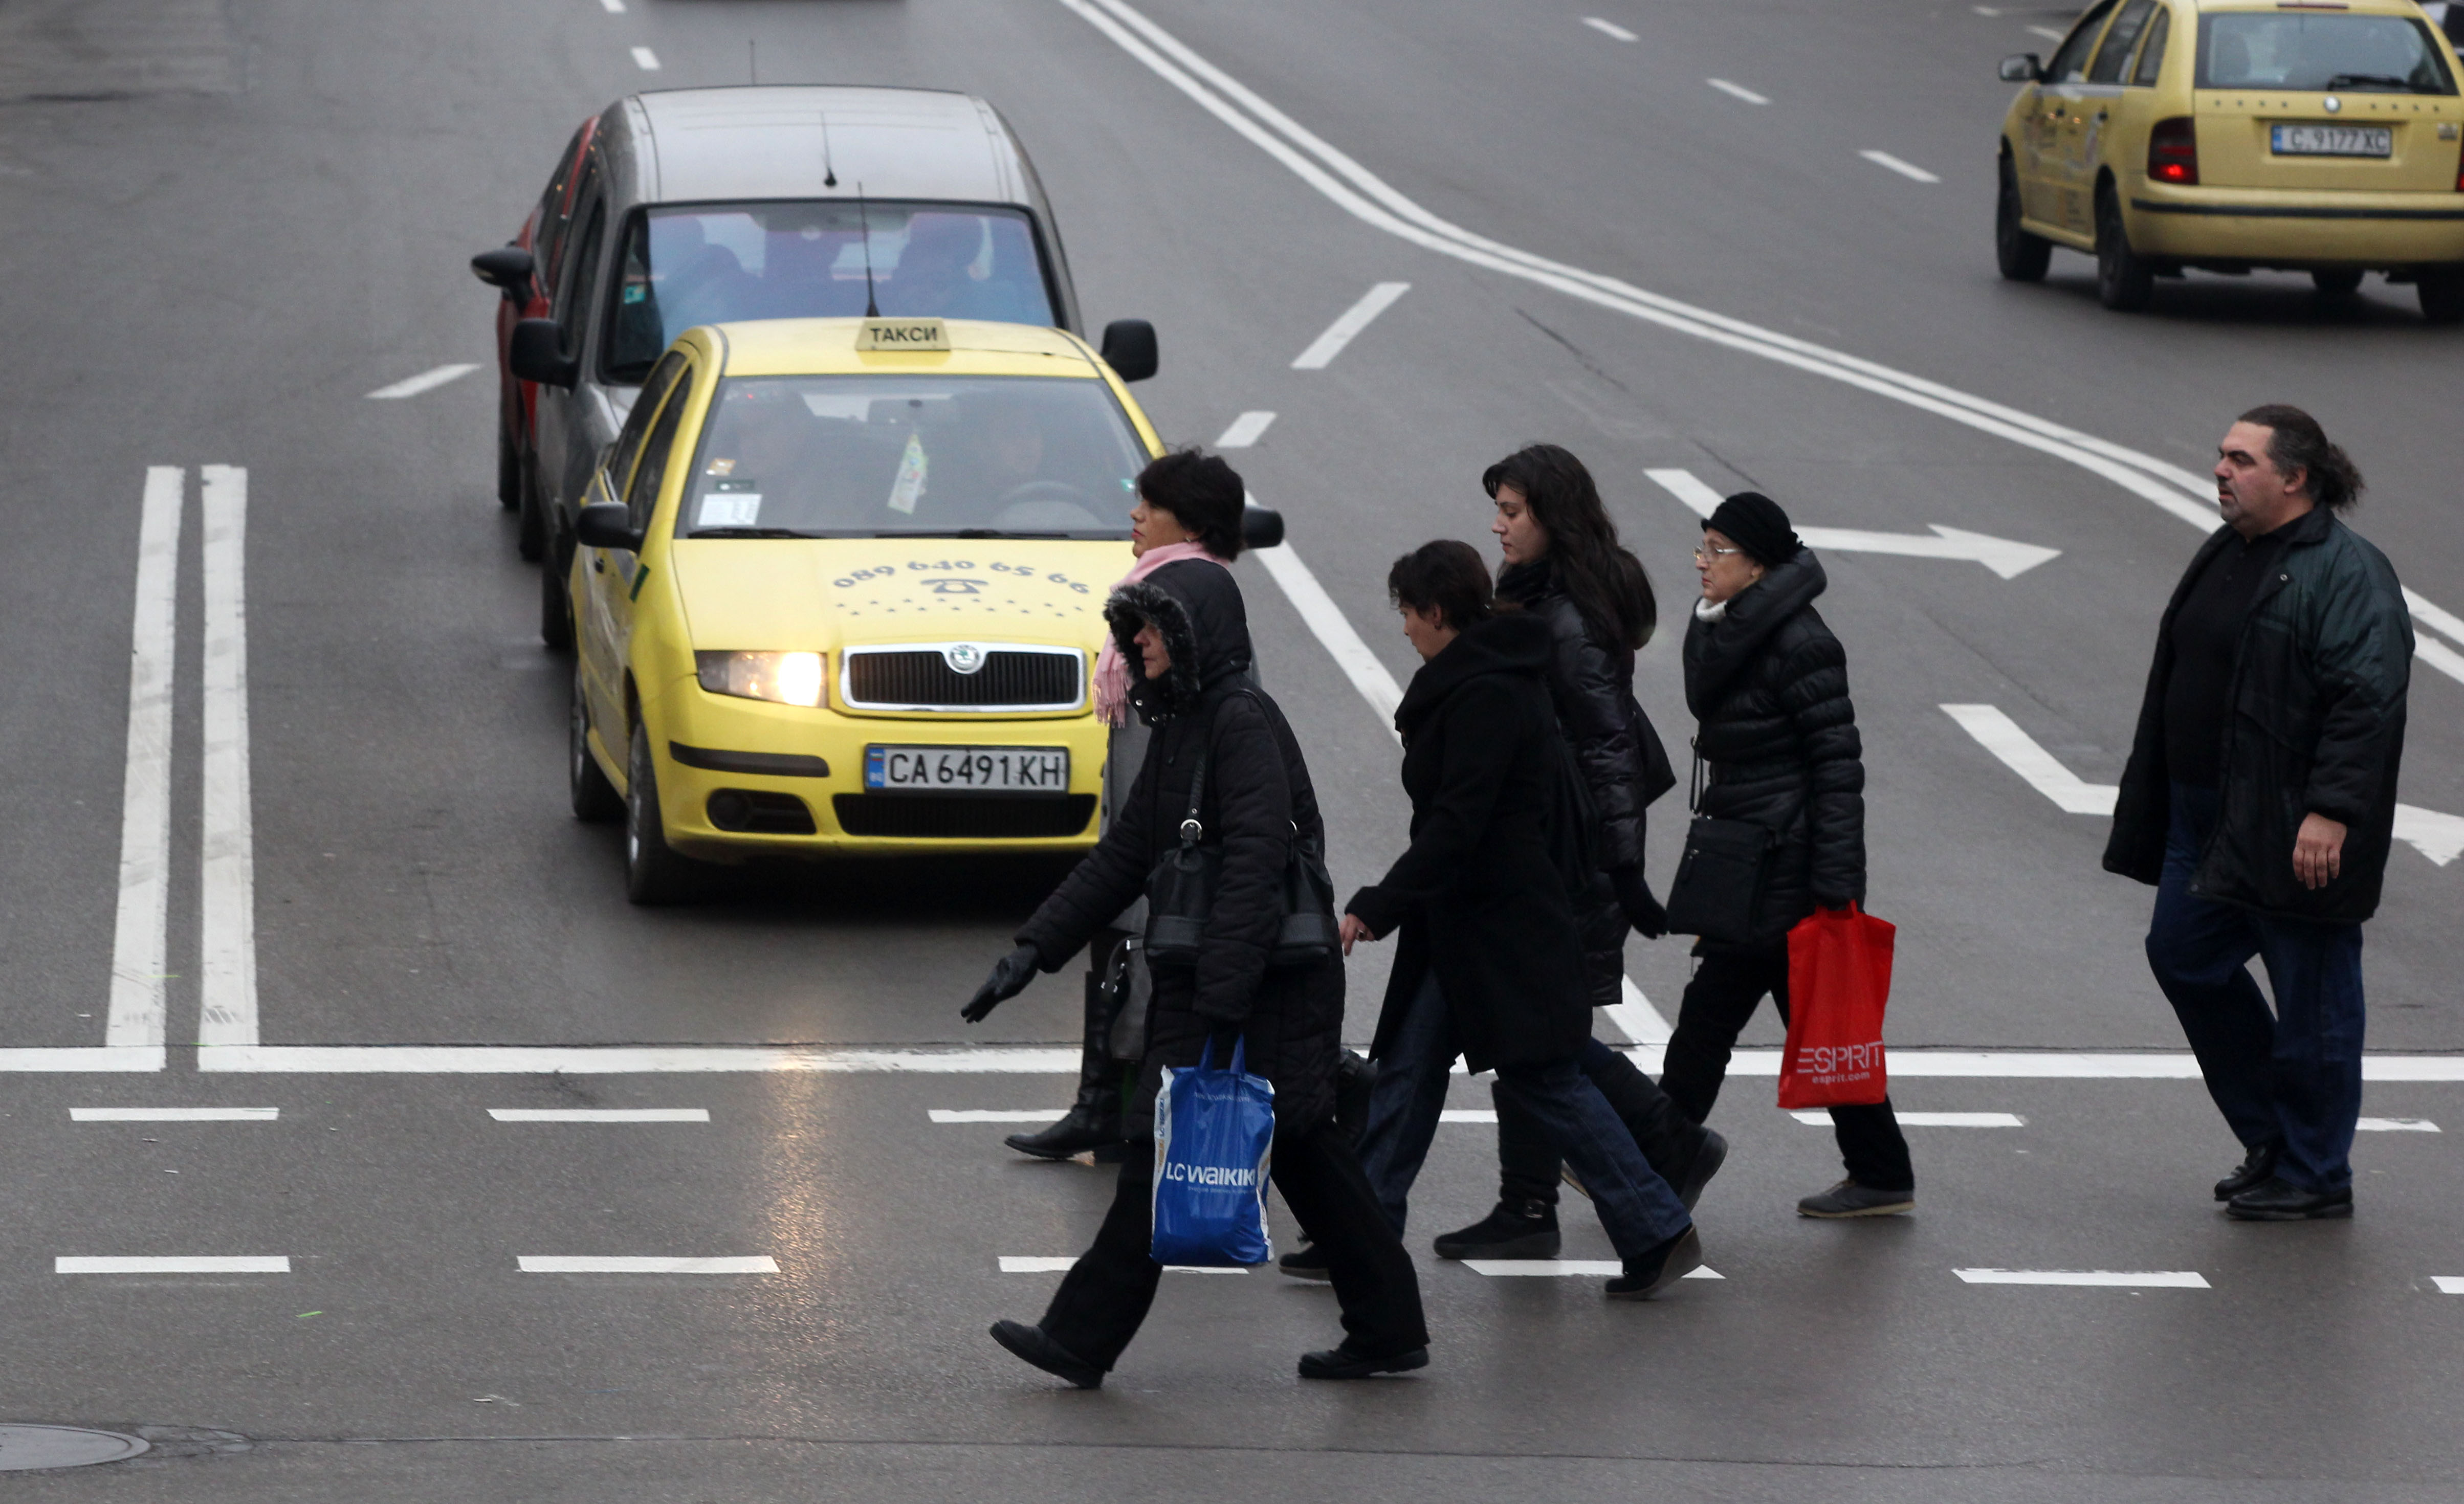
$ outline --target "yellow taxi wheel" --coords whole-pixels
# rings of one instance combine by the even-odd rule
[[[2131,249],[2117,196],[2109,188],[2099,194],[2096,235],[2099,298],[2106,309],[2127,312],[2145,311],[2153,300],[2154,267]]]
[[[637,722],[631,733],[626,814],[627,900],[639,905],[661,905],[689,900],[699,891],[705,874],[702,864],[677,854],[666,841],[649,740],[645,728]]]
[[[587,746],[589,721],[581,665],[577,662],[571,679],[568,720],[569,736],[568,766],[571,809],[578,819],[592,823],[611,823],[625,815],[625,800],[615,790]]]
[[[2047,272],[2053,249],[2052,242],[2025,230],[2021,226],[2022,203],[2013,166],[2008,156],[2000,160],[1995,231],[1998,269],[2003,279],[2025,282],[2041,281]]]

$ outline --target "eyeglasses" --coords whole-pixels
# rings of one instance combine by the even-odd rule
[[[1697,546],[1693,553],[1693,558],[1699,564],[1710,559],[1724,557],[1741,553],[1742,549],[1738,547],[1720,548],[1705,544]]]

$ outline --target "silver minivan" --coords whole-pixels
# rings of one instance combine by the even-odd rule
[[[1052,210],[1026,153],[991,104],[968,94],[900,88],[771,85],[649,92],[622,98],[579,130],[518,239],[473,259],[474,273],[500,290],[500,494],[522,512],[522,553],[543,559],[541,634],[555,647],[570,645],[571,617],[563,587],[574,543],[574,515],[600,452],[617,436],[644,377],[679,333],[701,323],[796,316],[951,316],[1081,329],[1077,301]],[[1157,365],[1153,329],[1141,319],[1107,325],[1101,354],[1125,381],[1145,379]]]

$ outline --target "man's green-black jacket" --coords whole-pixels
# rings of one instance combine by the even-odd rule
[[[2233,660],[2222,745],[2221,815],[2189,886],[2195,896],[2291,917],[2345,922],[2367,920],[2378,905],[2392,835],[2413,638],[2401,587],[2385,555],[2320,507],[2290,525],[2272,578],[2261,582],[2244,621]],[[2164,711],[2172,663],[2171,627],[2194,580],[2236,534],[2221,527],[2193,558],[2166,611],[2102,865],[2110,871],[2154,884],[2161,875],[2169,817],[2170,782],[2165,757]],[[2292,864],[2297,832],[2311,812],[2346,825],[2339,877],[2316,891],[2301,886]]]

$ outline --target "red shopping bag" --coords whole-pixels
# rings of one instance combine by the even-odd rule
[[[1843,910],[1818,909],[1793,928],[1788,937],[1790,1014],[1778,1091],[1778,1106],[1789,1109],[1881,1103],[1887,1093],[1882,1028],[1893,958],[1895,926],[1851,905]]]

